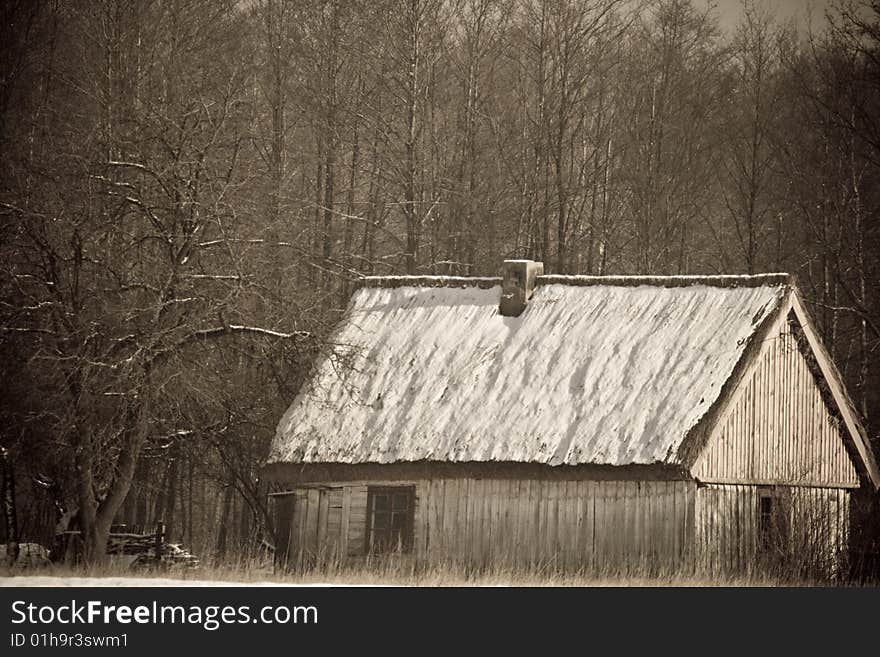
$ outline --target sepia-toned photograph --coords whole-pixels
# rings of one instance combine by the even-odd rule
[[[91,626],[78,640],[32,628],[64,620],[59,607],[28,607],[24,589],[183,587],[208,592],[208,585],[258,591],[352,588],[821,588],[862,590],[880,585],[880,4],[868,0],[0,0],[0,584],[15,601],[4,647],[131,647],[137,636],[114,631],[117,623],[249,624],[314,623],[327,605],[302,603],[220,618],[194,604],[186,618],[160,607],[102,607],[79,596],[64,613]]]

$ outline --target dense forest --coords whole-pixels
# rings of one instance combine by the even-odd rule
[[[0,428],[4,481],[15,483],[16,504],[5,504],[6,532],[15,524],[21,539],[50,544],[57,525],[76,514],[90,561],[100,560],[112,524],[149,528],[162,519],[173,539],[216,562],[246,560],[274,539],[259,472],[276,424],[317,354],[332,348],[326,336],[347,303],[352,281],[362,274],[495,275],[504,257],[541,259],[550,273],[614,274],[793,273],[875,443],[880,448],[880,97],[880,1],[839,3],[807,31],[774,19],[770,3],[746,0],[737,27],[722,32],[715,9],[687,0],[106,0],[1,0],[0,7],[0,358],[3,383]]]

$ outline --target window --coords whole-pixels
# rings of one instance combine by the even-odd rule
[[[414,486],[399,486],[397,487],[372,487],[368,488],[367,541],[367,553],[378,554],[385,554],[398,551],[405,552],[411,551],[413,543]]]
[[[763,550],[769,549],[772,545],[773,523],[773,498],[769,495],[764,494],[760,497],[759,520],[759,529],[760,545]]]

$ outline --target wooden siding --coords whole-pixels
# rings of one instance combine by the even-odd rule
[[[705,572],[735,572],[750,568],[755,564],[758,526],[757,514],[758,508],[757,487],[736,485],[710,485],[696,489],[696,562],[699,569]]]
[[[759,524],[759,500],[763,487],[744,485],[705,485],[698,488],[696,494],[696,565],[702,572],[746,574],[761,567]],[[848,539],[849,491],[841,488],[797,487],[783,487],[786,504],[787,539],[784,551],[785,566],[800,572],[820,572],[833,575],[839,567],[842,555],[846,552]]]
[[[756,362],[734,392],[728,408],[714,429],[705,448],[692,469],[693,475],[700,481],[718,483],[779,484],[836,487],[858,487],[858,475],[844,443],[845,428],[829,411],[792,328],[788,314],[783,312],[758,354]]]
[[[674,570],[691,563],[694,529],[694,482],[677,481],[576,481],[455,478],[368,483],[372,485],[415,485],[413,558],[419,563],[455,563],[473,567],[515,567],[570,572],[579,570],[614,571],[631,569]],[[364,558],[368,482],[343,482],[297,488],[288,494],[275,496],[279,531],[289,528],[279,547],[279,556],[295,569],[327,561],[348,562]]]

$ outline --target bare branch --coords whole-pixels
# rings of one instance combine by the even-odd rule
[[[210,338],[221,335],[240,333],[248,333],[283,339],[291,339],[295,338],[306,339],[314,337],[310,332],[300,331],[296,331],[288,333],[276,331],[269,329],[240,325],[230,325],[196,331],[184,341],[196,340]]]

